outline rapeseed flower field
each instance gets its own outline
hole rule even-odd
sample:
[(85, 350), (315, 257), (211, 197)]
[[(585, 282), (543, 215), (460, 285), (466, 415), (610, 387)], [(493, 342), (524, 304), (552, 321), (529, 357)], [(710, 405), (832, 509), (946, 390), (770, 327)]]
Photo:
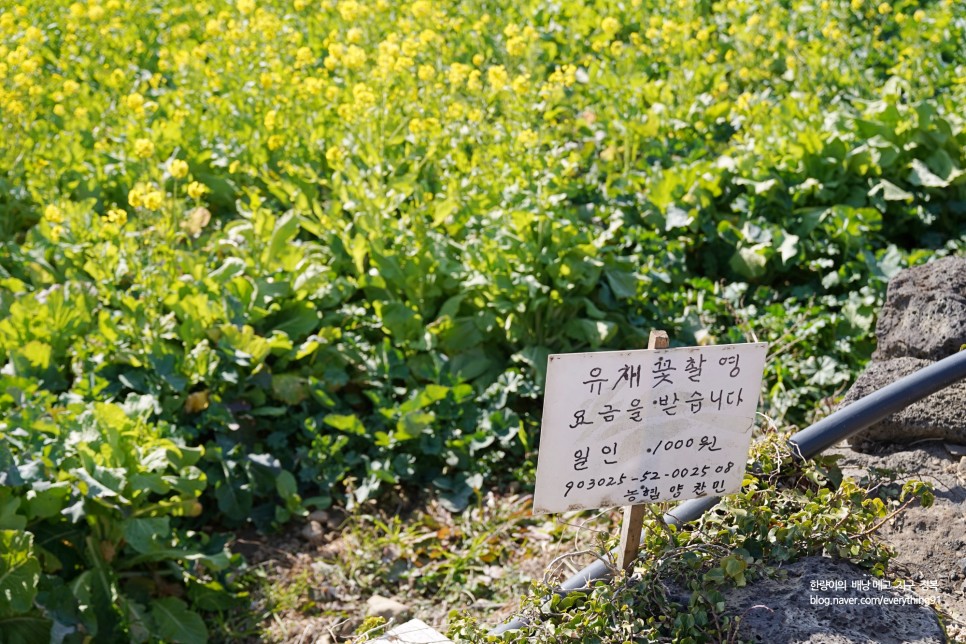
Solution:
[[(0, 641), (198, 641), (226, 637), (216, 616), (246, 610), (232, 534), (243, 529), (276, 530), (316, 509), (353, 511), (418, 493), (458, 516), (493, 490), (532, 488), (545, 364), (549, 353), (641, 347), (650, 328), (665, 328), (679, 345), (763, 339), (772, 343), (761, 406), (776, 423), (803, 426), (840, 394), (874, 348), (874, 319), (889, 277), (903, 267), (963, 251), (966, 228), (966, 6), (961, 1), (727, 0), (525, 1), (189, 0), (0, 1)], [(453, 568), (424, 592), (456, 592), (464, 574)], [(490, 553), (488, 566), (510, 557), (508, 549)]]

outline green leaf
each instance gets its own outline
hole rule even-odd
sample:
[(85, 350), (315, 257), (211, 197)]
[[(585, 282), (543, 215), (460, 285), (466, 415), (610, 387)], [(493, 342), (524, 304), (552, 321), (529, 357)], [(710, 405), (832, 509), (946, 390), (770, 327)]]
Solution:
[(347, 433), (360, 436), (366, 435), (366, 428), (356, 415), (328, 414), (322, 421), (334, 428)]
[(911, 169), (908, 181), (914, 185), (926, 187), (940, 188), (944, 188), (949, 185), (949, 181), (943, 179), (932, 172), (922, 161), (915, 159), (911, 165)]
[(37, 587), (40, 577), (40, 564), (33, 552), (33, 533), (8, 530), (0, 530), (0, 596), (14, 613), (25, 613), (31, 609), (37, 592)]
[(766, 244), (756, 244), (752, 246), (740, 248), (731, 258), (729, 265), (733, 270), (741, 276), (748, 279), (756, 279), (765, 275), (766, 271), (767, 258), (765, 254), (766, 250)]
[(33, 615), (23, 615), (0, 618), (0, 641), (4, 644), (37, 644), (49, 642), (51, 638), (52, 621), (42, 617)]
[(269, 323), (273, 326), (274, 330), (284, 333), (294, 340), (300, 340), (318, 328), (320, 320), (319, 313), (311, 303), (306, 301), (301, 301), (287, 307), (273, 317)]
[(395, 438), (399, 440), (405, 440), (415, 438), (426, 430), (431, 428), (436, 416), (431, 412), (413, 411), (403, 415), (401, 419), (397, 422)]
[(299, 222), (294, 212), (287, 212), (280, 217), (276, 222), (275, 227), (271, 236), (266, 254), (263, 258), (264, 263), (274, 264), (279, 262), (283, 256), (283, 254), (288, 252), (288, 246), (298, 233), (299, 227)]
[(123, 531), (124, 537), (128, 544), (138, 552), (142, 554), (152, 553), (162, 548), (168, 547), (168, 543), (160, 543), (160, 539), (166, 539), (170, 534), (170, 517), (160, 517), (158, 518), (138, 518), (128, 519), (124, 521)]
[(22, 355), (30, 362), (31, 366), (40, 369), (45, 369), (49, 367), (53, 349), (49, 344), (36, 341), (30, 341), (22, 348)]
[(278, 400), (290, 405), (296, 405), (305, 400), (308, 396), (309, 392), (307, 384), (304, 378), (295, 374), (276, 374), (272, 376), (272, 392), (274, 397)]
[(252, 492), (239, 486), (248, 484), (239, 483), (237, 488), (231, 480), (224, 480), (215, 488), (215, 496), (218, 503), (219, 510), (234, 520), (244, 520), (248, 518), (252, 507)]
[(59, 515), (65, 506), (70, 494), (70, 484), (66, 481), (51, 484), (43, 481), (39, 481), (32, 486), (34, 494), (26, 499), (26, 509), (28, 516), (34, 519), (46, 519)]
[(9, 448), (5, 438), (0, 434), (0, 486), (18, 486), (23, 484), (23, 480), (18, 469), (13, 455)]
[(780, 256), (783, 264), (787, 264), (789, 260), (790, 260), (796, 256), (798, 252), (798, 246), (799, 236), (788, 233), (785, 234), (779, 249)]
[(174, 643), (193, 644), (201, 644), (208, 641), (208, 632), (203, 620), (198, 614), (188, 609), (187, 605), (181, 599), (171, 597), (151, 601), (151, 615), (157, 627), (158, 633), (163, 640)]
[(914, 195), (906, 191), (887, 180), (883, 179), (874, 187), (870, 190), (869, 195), (874, 196), (880, 193), (885, 201), (910, 201), (914, 199)]
[(18, 513), (21, 505), (21, 498), (10, 489), (0, 487), (0, 529), (23, 531), (27, 524), (27, 517)]
[(236, 257), (229, 257), (224, 259), (221, 265), (209, 273), (208, 277), (219, 284), (223, 284), (244, 273), (246, 269), (246, 264), (243, 259)]
[(400, 340), (406, 340), (415, 339), (424, 329), (421, 316), (409, 305), (399, 302), (382, 303), (377, 301), (374, 306), (387, 332)]
[(691, 212), (683, 209), (675, 205), (670, 205), (667, 210), (665, 226), (665, 231), (670, 231), (677, 228), (683, 228), (689, 226), (693, 220)]
[(722, 565), (726, 574), (731, 577), (735, 578), (745, 570), (747, 566), (746, 562), (742, 558), (732, 555), (722, 558)]
[(628, 270), (617, 266), (606, 266), (603, 272), (608, 284), (617, 299), (626, 299), (635, 297), (637, 293), (638, 278), (632, 270)]

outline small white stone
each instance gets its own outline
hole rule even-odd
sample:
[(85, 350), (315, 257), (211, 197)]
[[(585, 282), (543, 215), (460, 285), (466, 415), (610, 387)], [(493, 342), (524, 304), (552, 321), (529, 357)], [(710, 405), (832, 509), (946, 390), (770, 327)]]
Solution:
[(374, 595), (367, 600), (367, 616), (374, 616), (383, 617), (384, 619), (400, 621), (411, 616), (411, 609), (404, 604), (393, 599), (378, 595)]
[(325, 532), (321, 524), (317, 521), (310, 521), (301, 531), (302, 536), (310, 542), (313, 543), (321, 543), (324, 539)]

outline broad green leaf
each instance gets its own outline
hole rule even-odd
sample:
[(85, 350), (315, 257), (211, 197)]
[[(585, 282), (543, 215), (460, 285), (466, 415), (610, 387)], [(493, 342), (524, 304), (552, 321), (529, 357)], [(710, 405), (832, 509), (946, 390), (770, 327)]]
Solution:
[(287, 500), (297, 496), (298, 488), (297, 483), (292, 473), (286, 470), (282, 470), (278, 475), (276, 479), (276, 491), (283, 500)]
[(241, 520), (248, 519), (252, 504), (252, 496), (251, 491), (240, 486), (248, 484), (239, 483), (237, 487), (230, 481), (223, 481), (215, 488), (215, 496), (218, 503), (218, 509), (233, 520)]
[(32, 533), (10, 530), (0, 530), (0, 601), (0, 608), (5, 604), (15, 613), (25, 613), (31, 609), (37, 593), (37, 587), (40, 577), (40, 564), (33, 552), (33, 537)]
[(45, 644), (51, 640), (51, 632), (53, 624), (50, 620), (38, 615), (17, 615), (19, 616), (0, 617), (0, 641), (4, 644)]
[(363, 436), (367, 433), (365, 427), (356, 415), (327, 414), (322, 421), (334, 428), (347, 433), (355, 435)]
[(52, 347), (48, 344), (36, 341), (29, 341), (23, 348), (21, 352), (22, 356), (27, 359), (32, 366), (39, 369), (45, 369), (49, 367), (52, 354)]
[(431, 428), (435, 419), (435, 415), (431, 412), (413, 411), (403, 415), (397, 423), (394, 437), (398, 440), (405, 440), (416, 438), (426, 430)]
[(665, 226), (665, 230), (668, 231), (689, 226), (693, 220), (691, 212), (683, 209), (676, 205), (672, 205), (667, 208)]
[(632, 269), (615, 266), (606, 266), (603, 271), (608, 284), (617, 299), (626, 299), (635, 297), (637, 294), (638, 278)]
[(800, 238), (796, 235), (785, 233), (784, 237), (779, 247), (780, 256), (783, 264), (786, 264), (798, 254), (798, 243)]
[(21, 506), (22, 500), (18, 493), (10, 488), (0, 487), (0, 529), (23, 531), (27, 524), (27, 517), (22, 514), (18, 513)]
[(748, 279), (756, 279), (765, 275), (766, 271), (767, 257), (765, 256), (766, 248), (765, 244), (756, 244), (752, 246), (740, 248), (732, 257), (729, 264), (732, 269), (741, 276)]
[(275, 264), (280, 261), (284, 253), (288, 253), (288, 246), (298, 233), (299, 227), (299, 223), (295, 213), (290, 211), (282, 215), (276, 222), (263, 261), (269, 264)]
[(415, 339), (423, 330), (423, 322), (421, 316), (409, 305), (399, 302), (380, 303), (376, 301), (375, 306), (377, 315), (379, 315), (386, 330), (400, 341)]
[(124, 537), (128, 544), (138, 552), (144, 554), (148, 554), (168, 546), (167, 541), (170, 534), (170, 519), (166, 517), (158, 517), (156, 518), (132, 518), (124, 521), (123, 530)]
[(949, 182), (933, 173), (926, 164), (916, 158), (912, 163), (908, 181), (914, 185), (935, 188), (944, 188), (948, 186)]
[(70, 484), (66, 481), (55, 483), (50, 483), (38, 481), (27, 494), (25, 499), (27, 514), (33, 519), (45, 519), (58, 516), (65, 506), (71, 491)]
[(220, 266), (210, 272), (207, 277), (218, 283), (222, 284), (244, 273), (246, 269), (246, 264), (244, 260), (238, 257), (228, 257), (223, 260)]
[(478, 347), (465, 352), (461, 352), (451, 357), (449, 365), (450, 370), (464, 380), (470, 381), (490, 372), (498, 369), (502, 370), (499, 361), (492, 358), (482, 349)]
[(178, 598), (169, 597), (158, 599), (151, 602), (150, 614), (157, 626), (157, 633), (167, 642), (183, 644), (202, 644), (208, 641), (208, 632), (204, 622), (198, 614), (188, 609), (187, 604)]
[(906, 191), (887, 180), (883, 179), (874, 187), (869, 192), (870, 197), (882, 193), (882, 198), (886, 201), (909, 201), (913, 199), (914, 195)]
[(5, 437), (0, 433), (0, 486), (10, 487), (22, 485), (24, 481), (19, 472), (16, 462)]
[(308, 396), (309, 392), (305, 378), (295, 374), (274, 374), (272, 377), (272, 393), (275, 398), (289, 405), (296, 405), (305, 400)]
[(320, 320), (319, 313), (311, 303), (306, 301), (301, 301), (286, 307), (283, 311), (272, 317), (270, 323), (276, 331), (281, 331), (294, 340), (300, 340), (318, 328)]
[(462, 352), (467, 350), (482, 343), (485, 338), (475, 321), (471, 318), (458, 318), (453, 320), (451, 325), (442, 332), (441, 337), (442, 346), (447, 352), (456, 353)]

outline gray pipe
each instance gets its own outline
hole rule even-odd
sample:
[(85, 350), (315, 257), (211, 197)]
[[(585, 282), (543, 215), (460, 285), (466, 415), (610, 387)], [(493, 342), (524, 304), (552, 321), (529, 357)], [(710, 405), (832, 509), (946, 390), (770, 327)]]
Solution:
[[(896, 412), (966, 377), (966, 351), (961, 351), (901, 379), (837, 411), (809, 427), (794, 434), (788, 441), (794, 452), (807, 459)], [(685, 501), (664, 515), (663, 519), (669, 525), (679, 526), (697, 519), (719, 502), (721, 497), (706, 497)], [(590, 582), (608, 578), (612, 571), (603, 561), (597, 560), (563, 582), (560, 587), (564, 592), (586, 587)], [(498, 626), (489, 634), (496, 635), (525, 627), (528, 621), (515, 617), (509, 622)], [(617, 556), (616, 548), (611, 554)]]

